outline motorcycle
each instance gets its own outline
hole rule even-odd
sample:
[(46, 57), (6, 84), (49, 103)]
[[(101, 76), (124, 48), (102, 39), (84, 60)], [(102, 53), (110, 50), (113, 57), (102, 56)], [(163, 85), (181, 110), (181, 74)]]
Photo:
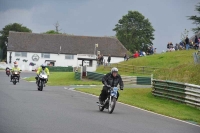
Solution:
[(16, 72), (13, 72), (12, 78), (13, 76), (12, 80), (14, 85), (16, 85), (17, 82), (19, 82), (19, 72), (15, 71)]
[(9, 78), (10, 75), (10, 71), (12, 71), (8, 68), (6, 68), (6, 74)]
[(38, 91), (43, 91), (43, 86), (44, 88), (47, 81), (47, 77), (48, 78), (46, 73), (43, 71), (41, 72), (43, 73), (39, 73), (41, 74), (37, 77), (36, 78), (37, 82), (36, 82), (38, 86)]
[(107, 98), (103, 103), (103, 105), (102, 105), (98, 102), (97, 101), (99, 108), (99, 110), (102, 111), (104, 110), (104, 108), (108, 109), (108, 112), (111, 114), (114, 110), (116, 103), (117, 99), (118, 87), (112, 87), (108, 90), (108, 94), (109, 94)]

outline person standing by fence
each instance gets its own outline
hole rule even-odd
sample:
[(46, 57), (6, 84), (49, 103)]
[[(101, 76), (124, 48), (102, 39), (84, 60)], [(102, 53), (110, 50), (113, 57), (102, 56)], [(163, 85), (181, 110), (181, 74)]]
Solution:
[(110, 66), (111, 57), (109, 53), (109, 55), (107, 60), (108, 62), (108, 66)]
[(127, 55), (125, 53), (124, 57), (124, 61), (128, 60), (127, 59)]
[(188, 35), (185, 40), (186, 46), (186, 50), (189, 50), (189, 40)]

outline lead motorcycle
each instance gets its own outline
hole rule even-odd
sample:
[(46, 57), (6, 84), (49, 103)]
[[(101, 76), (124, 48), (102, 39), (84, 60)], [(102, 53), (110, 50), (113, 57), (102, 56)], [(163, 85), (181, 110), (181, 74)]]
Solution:
[(108, 94), (107, 98), (103, 103), (103, 105), (102, 105), (98, 102), (97, 101), (99, 108), (99, 110), (102, 111), (104, 110), (104, 108), (108, 109), (108, 112), (111, 114), (114, 110), (116, 104), (117, 98), (117, 93), (119, 89), (117, 88), (119, 87), (110, 87), (110, 89), (108, 89), (108, 92), (109, 96)]
[(12, 81), (15, 86), (18, 81), (19, 83), (19, 72), (18, 71), (14, 71), (12, 74), (12, 78), (13, 76)]
[(43, 86), (44, 88), (47, 81), (48, 76), (47, 75), (45, 72), (46, 71), (42, 71), (38, 77), (36, 77), (36, 83), (38, 87), (38, 91), (43, 91)]

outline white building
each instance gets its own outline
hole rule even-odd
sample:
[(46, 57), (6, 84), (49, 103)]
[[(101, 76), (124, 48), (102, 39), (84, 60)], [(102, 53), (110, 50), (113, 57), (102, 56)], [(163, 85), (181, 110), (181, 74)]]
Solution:
[[(108, 60), (107, 59), (109, 54), (111, 55), (111, 63), (117, 63), (124, 60), (123, 57), (126, 52), (127, 54), (127, 49), (122, 45), (120, 41), (115, 38), (107, 37), (100, 37), (78, 36), (66, 35), (58, 34), (54, 35), (50, 34), (38, 34), (34, 33), (14, 32), (9, 32), (8, 44), (7, 51), (7, 60), (8, 64), (13, 65), (13, 62), (16, 61), (18, 62), (19, 66), (22, 70), (33, 70), (40, 66), (41, 64), (45, 63), (50, 64), (54, 66), (69, 66), (76, 67), (82, 65), (92, 65), (96, 67), (96, 64), (93, 57), (92, 59), (89, 58), (90, 61), (93, 60), (93, 64), (87, 62), (88, 58), (83, 58), (92, 55), (97, 54), (97, 51), (104, 55), (104, 59)], [(30, 63), (34, 63), (35, 65), (31, 67)], [(95, 44), (98, 44), (98, 47), (95, 48)], [(77, 57), (81, 55), (83, 57)]]

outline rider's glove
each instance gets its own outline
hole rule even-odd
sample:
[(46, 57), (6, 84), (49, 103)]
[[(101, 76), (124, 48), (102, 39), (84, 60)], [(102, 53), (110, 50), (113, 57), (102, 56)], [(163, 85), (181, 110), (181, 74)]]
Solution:
[(111, 86), (109, 85), (105, 85), (109, 88), (111, 88)]
[(123, 87), (120, 87), (120, 90), (123, 90)]

